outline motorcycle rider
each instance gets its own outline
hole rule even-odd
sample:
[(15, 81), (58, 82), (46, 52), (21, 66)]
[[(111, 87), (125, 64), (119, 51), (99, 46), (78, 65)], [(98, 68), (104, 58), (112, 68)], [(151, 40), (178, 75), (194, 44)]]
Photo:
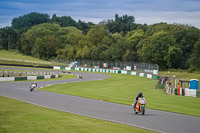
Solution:
[(33, 82), (30, 87), (31, 90), (30, 91), (34, 90), (37, 86), (37, 83), (35, 82)]
[(140, 91), (134, 100), (134, 106), (133, 104), (134, 110), (135, 112), (136, 109), (136, 105), (138, 101), (139, 98), (143, 98), (143, 93), (141, 92)]

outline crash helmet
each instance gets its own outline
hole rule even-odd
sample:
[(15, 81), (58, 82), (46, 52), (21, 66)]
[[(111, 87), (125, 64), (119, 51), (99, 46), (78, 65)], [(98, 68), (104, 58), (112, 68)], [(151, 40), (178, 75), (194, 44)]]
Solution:
[(143, 96), (143, 93), (141, 92), (138, 93), (139, 96)]

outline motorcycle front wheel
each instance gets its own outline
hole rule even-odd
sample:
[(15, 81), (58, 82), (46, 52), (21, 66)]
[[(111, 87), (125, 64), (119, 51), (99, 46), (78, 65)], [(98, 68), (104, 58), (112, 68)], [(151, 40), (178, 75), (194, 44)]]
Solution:
[(145, 107), (143, 106), (141, 106), (141, 111), (143, 116), (145, 113)]

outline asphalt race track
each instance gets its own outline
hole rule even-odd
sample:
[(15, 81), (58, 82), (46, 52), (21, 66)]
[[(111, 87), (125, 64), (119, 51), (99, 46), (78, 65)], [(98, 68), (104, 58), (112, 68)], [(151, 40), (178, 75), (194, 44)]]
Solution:
[[(200, 117), (189, 116), (180, 114), (172, 113), (161, 111), (146, 109), (145, 115), (138, 115), (134, 114), (132, 107), (130, 106), (118, 104), (84, 98), (73, 96), (54, 93), (50, 92), (42, 91), (37, 91), (31, 92), (29, 91), (30, 87), (31, 81), (29, 82), (0, 82), (0, 95), (3, 96), (15, 99), (40, 106), (72, 113), (104, 120), (115, 122), (119, 123), (138, 127), (151, 130), (158, 132), (177, 133), (196, 133), (200, 132)], [(38, 87), (50, 85), (55, 84), (59, 84), (73, 82), (80, 82), (88, 80), (97, 80), (109, 78), (108, 75), (93, 73), (73, 72), (73, 74), (79, 74), (83, 75), (83, 79), (76, 78), (63, 80), (43, 81), (38, 82)], [(0, 67), (0, 69), (17, 69), (15, 68), (11, 68), (5, 67), (7, 68)], [(50, 70), (53, 72), (59, 73), (62, 71), (58, 71)], [(21, 70), (23, 68), (17, 68)]]

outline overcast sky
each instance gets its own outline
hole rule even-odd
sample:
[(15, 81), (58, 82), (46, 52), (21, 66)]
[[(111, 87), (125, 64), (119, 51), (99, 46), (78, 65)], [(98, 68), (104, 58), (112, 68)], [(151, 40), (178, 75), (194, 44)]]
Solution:
[(31, 12), (45, 13), (51, 16), (55, 14), (58, 16), (70, 16), (76, 20), (81, 20), (87, 22), (92, 22), (98, 24), (101, 20), (114, 19), (114, 15), (117, 13), (120, 16), (127, 14), (127, 15), (136, 17), (134, 22), (144, 24), (152, 24), (162, 22), (166, 22), (170, 24), (173, 23), (186, 24), (194, 26), (200, 28), (200, 0), (0, 0), (0, 28), (11, 25), (11, 22), (14, 17), (22, 16)]

